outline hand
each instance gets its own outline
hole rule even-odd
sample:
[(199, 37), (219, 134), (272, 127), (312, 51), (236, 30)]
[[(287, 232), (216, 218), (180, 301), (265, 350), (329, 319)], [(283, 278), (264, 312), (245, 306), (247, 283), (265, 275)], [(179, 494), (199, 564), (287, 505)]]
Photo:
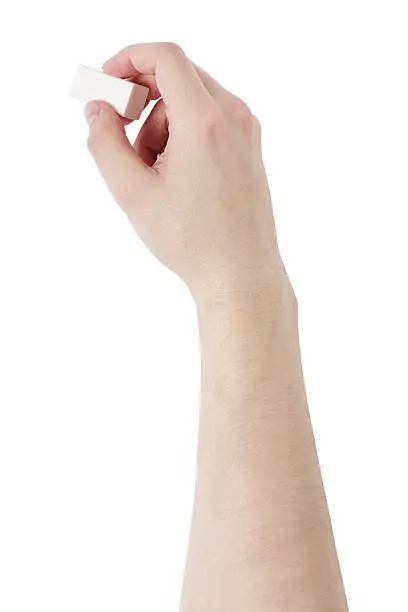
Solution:
[(106, 102), (89, 102), (84, 110), (90, 126), (88, 146), (113, 196), (126, 214), (140, 237), (157, 258), (186, 282), (194, 297), (206, 290), (221, 291), (273, 275), (282, 270), (277, 247), (270, 195), (261, 154), (261, 132), (259, 123), (243, 101), (226, 90), (207, 73), (192, 62), (177, 45), (169, 43), (135, 45), (125, 48), (106, 62), (102, 68), (108, 74), (133, 80), (150, 88), (149, 99), (158, 100), (142, 127), (132, 147), (124, 130), (125, 123)]

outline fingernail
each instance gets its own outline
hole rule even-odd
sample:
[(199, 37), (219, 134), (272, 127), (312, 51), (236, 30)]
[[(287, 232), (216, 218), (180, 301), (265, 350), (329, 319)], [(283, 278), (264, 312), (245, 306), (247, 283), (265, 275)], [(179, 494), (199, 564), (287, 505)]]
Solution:
[(96, 107), (92, 105), (87, 105), (84, 110), (85, 117), (88, 124), (90, 126), (95, 119), (100, 113), (101, 110), (100, 107)]

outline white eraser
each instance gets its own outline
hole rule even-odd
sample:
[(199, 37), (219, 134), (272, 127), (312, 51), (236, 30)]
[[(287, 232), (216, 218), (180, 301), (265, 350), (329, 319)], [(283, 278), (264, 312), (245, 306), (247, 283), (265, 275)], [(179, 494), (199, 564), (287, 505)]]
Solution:
[(130, 81), (108, 75), (98, 70), (83, 65), (79, 65), (73, 82), (71, 88), (71, 96), (86, 102), (93, 100), (101, 100), (107, 102), (115, 109), (117, 113), (126, 118), (134, 120), (139, 119), (147, 98), (149, 92), (148, 88)]

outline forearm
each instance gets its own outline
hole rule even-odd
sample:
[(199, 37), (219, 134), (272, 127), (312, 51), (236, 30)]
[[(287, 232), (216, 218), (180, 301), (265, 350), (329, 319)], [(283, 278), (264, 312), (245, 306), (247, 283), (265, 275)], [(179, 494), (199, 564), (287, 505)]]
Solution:
[(202, 356), (202, 392), (195, 505), (182, 602), (183, 612), (222, 612), (243, 610), (298, 612), (343, 612), (347, 609), (307, 406), (299, 350), (296, 301), (284, 271), (276, 272), (269, 277), (217, 298), (200, 300), (198, 306)]

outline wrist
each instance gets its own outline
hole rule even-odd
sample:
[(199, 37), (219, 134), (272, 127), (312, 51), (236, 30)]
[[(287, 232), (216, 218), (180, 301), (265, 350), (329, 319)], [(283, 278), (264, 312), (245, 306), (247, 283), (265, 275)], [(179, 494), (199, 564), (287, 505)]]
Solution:
[(282, 262), (280, 265), (249, 275), (242, 273), (227, 277), (218, 277), (218, 283), (195, 295), (202, 352), (216, 355), (221, 360), (222, 354), (230, 364), (235, 363), (241, 367), (245, 363), (259, 361), (260, 354), (279, 355), (286, 358), (290, 355), (295, 357), (293, 363), (297, 362), (299, 346), (297, 300)]
[[(201, 292), (196, 301), (200, 338), (203, 388), (209, 382), (218, 395), (233, 397), (239, 406), (243, 397), (247, 398), (246, 407), (251, 398), (257, 398), (257, 415), (265, 409), (269, 412), (271, 406), (278, 405), (275, 400), (283, 393), (289, 392), (300, 396), (303, 392), (303, 378), (300, 354), (297, 309), (297, 301), (283, 264), (278, 267), (270, 268), (269, 272), (250, 276), (230, 277), (219, 282), (218, 289)], [(238, 419), (240, 413), (237, 408)]]
[(289, 279), (282, 261), (279, 256), (271, 260), (247, 266), (218, 268), (216, 273), (203, 275), (199, 282), (189, 287), (196, 306), (199, 317), (203, 317), (232, 312), (248, 311), (268, 315), (273, 315), (286, 308), (297, 310), (296, 298)]

